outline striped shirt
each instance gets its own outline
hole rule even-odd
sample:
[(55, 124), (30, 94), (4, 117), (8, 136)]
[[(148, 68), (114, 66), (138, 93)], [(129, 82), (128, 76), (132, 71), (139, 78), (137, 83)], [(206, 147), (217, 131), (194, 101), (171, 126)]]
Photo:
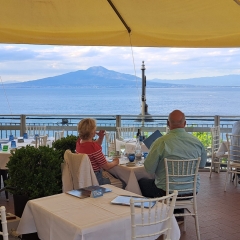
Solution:
[(96, 142), (88, 142), (80, 143), (80, 139), (78, 139), (76, 143), (76, 152), (78, 153), (82, 153), (87, 154), (91, 162), (94, 172), (99, 171), (102, 167), (103, 165), (107, 163), (106, 159), (103, 153), (102, 152), (102, 147)]

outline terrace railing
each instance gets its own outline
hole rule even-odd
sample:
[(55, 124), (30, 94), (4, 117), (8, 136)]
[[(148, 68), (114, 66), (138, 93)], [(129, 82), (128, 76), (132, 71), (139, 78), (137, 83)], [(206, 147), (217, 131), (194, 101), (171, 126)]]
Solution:
[[(23, 134), (26, 130), (26, 125), (45, 125), (48, 136), (54, 137), (56, 131), (64, 130), (65, 136), (70, 135), (77, 135), (77, 125), (80, 120), (84, 118), (92, 118), (96, 119), (98, 129), (104, 129), (107, 131), (116, 133), (116, 127), (127, 126), (134, 126), (136, 129), (141, 128), (141, 130), (145, 135), (149, 135), (157, 129), (158, 129), (162, 132), (166, 132), (167, 120), (168, 116), (158, 115), (145, 116), (145, 118), (140, 115), (66, 115), (30, 114), (23, 114), (19, 115), (0, 115), (0, 138), (7, 138), (11, 133), (16, 137), (23, 136)], [(226, 138), (226, 133), (231, 132), (232, 126), (236, 121), (240, 120), (240, 116), (222, 116), (217, 115), (213, 116), (186, 116), (186, 131), (190, 133), (198, 132), (203, 133), (207, 133), (207, 136), (210, 136), (210, 128), (214, 126), (220, 126), (222, 138), (224, 141)], [(103, 149), (106, 153), (105, 144), (104, 143)]]

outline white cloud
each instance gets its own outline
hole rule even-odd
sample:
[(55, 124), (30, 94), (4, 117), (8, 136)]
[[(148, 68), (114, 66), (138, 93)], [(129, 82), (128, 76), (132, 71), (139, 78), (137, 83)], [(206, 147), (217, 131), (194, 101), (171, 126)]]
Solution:
[(3, 81), (14, 81), (12, 80), (22, 81), (38, 79), (46, 77), (59, 75), (69, 72), (86, 69), (93, 66), (102, 66), (108, 69), (124, 73), (135, 74), (135, 69), (137, 76), (141, 77), (141, 69), (142, 61), (144, 61), (146, 66), (146, 73), (147, 79), (159, 78), (160, 79), (180, 79), (196, 77), (213, 76), (218, 76), (232, 74), (239, 74), (240, 56), (240, 50), (237, 48), (216, 49), (180, 48), (158, 48), (136, 47), (132, 49), (129, 47), (98, 47), (58, 46), (36, 45), (26, 45), (0, 44), (0, 75)]

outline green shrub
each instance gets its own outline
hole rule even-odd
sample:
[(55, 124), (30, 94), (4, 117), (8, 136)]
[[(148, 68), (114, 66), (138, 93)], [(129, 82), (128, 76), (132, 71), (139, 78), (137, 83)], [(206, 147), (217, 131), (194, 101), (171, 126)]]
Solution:
[(211, 134), (210, 134), (206, 132), (193, 132), (193, 135), (199, 139), (206, 148), (211, 146), (211, 143), (212, 139)]
[(53, 142), (52, 147), (55, 149), (60, 151), (62, 159), (64, 159), (64, 154), (67, 149), (72, 150), (70, 151), (74, 153), (76, 148), (76, 142), (78, 137), (73, 135), (69, 135), (69, 136), (56, 140), (58, 141)]
[(8, 163), (7, 163), (9, 178), (6, 182), (8, 187), (15, 189), (9, 191), (14, 194), (19, 195), (26, 195), (29, 199), (33, 199), (61, 193), (62, 189), (61, 170), (61, 162), (62, 164), (61, 153), (57, 150), (45, 146), (41, 146), (38, 148), (31, 146), (27, 146), (15, 150), (12, 154)]

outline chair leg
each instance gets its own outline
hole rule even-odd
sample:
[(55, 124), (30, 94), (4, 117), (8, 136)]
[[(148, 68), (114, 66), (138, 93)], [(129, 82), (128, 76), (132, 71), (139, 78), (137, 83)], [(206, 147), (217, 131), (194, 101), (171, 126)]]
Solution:
[(229, 174), (227, 169), (226, 173), (225, 186), (224, 191), (226, 192), (227, 183), (228, 179), (228, 174)]
[[(183, 229), (185, 233), (186, 231), (186, 216), (183, 216)], [(185, 213), (185, 208), (184, 211)]]
[(197, 212), (195, 214), (197, 215), (194, 216), (195, 220), (195, 225), (196, 229), (197, 239), (200, 240), (200, 234), (199, 225)]
[(211, 179), (212, 171), (212, 162), (211, 160), (210, 172), (210, 176), (209, 176)]
[(214, 157), (212, 156), (210, 170), (210, 176), (209, 176), (211, 179), (212, 171), (212, 170), (214, 166)]
[[(220, 173), (220, 169), (221, 165), (219, 162), (218, 167), (218, 173)], [(220, 161), (220, 160), (219, 159), (219, 161)]]
[(235, 179), (235, 186), (237, 187), (238, 182), (238, 178), (237, 173), (234, 173)]
[[(3, 185), (5, 188), (5, 182), (8, 178), (8, 170), (4, 169), (1, 169), (1, 174), (3, 181)], [(8, 200), (8, 191), (5, 191), (5, 195), (7, 200)]]

